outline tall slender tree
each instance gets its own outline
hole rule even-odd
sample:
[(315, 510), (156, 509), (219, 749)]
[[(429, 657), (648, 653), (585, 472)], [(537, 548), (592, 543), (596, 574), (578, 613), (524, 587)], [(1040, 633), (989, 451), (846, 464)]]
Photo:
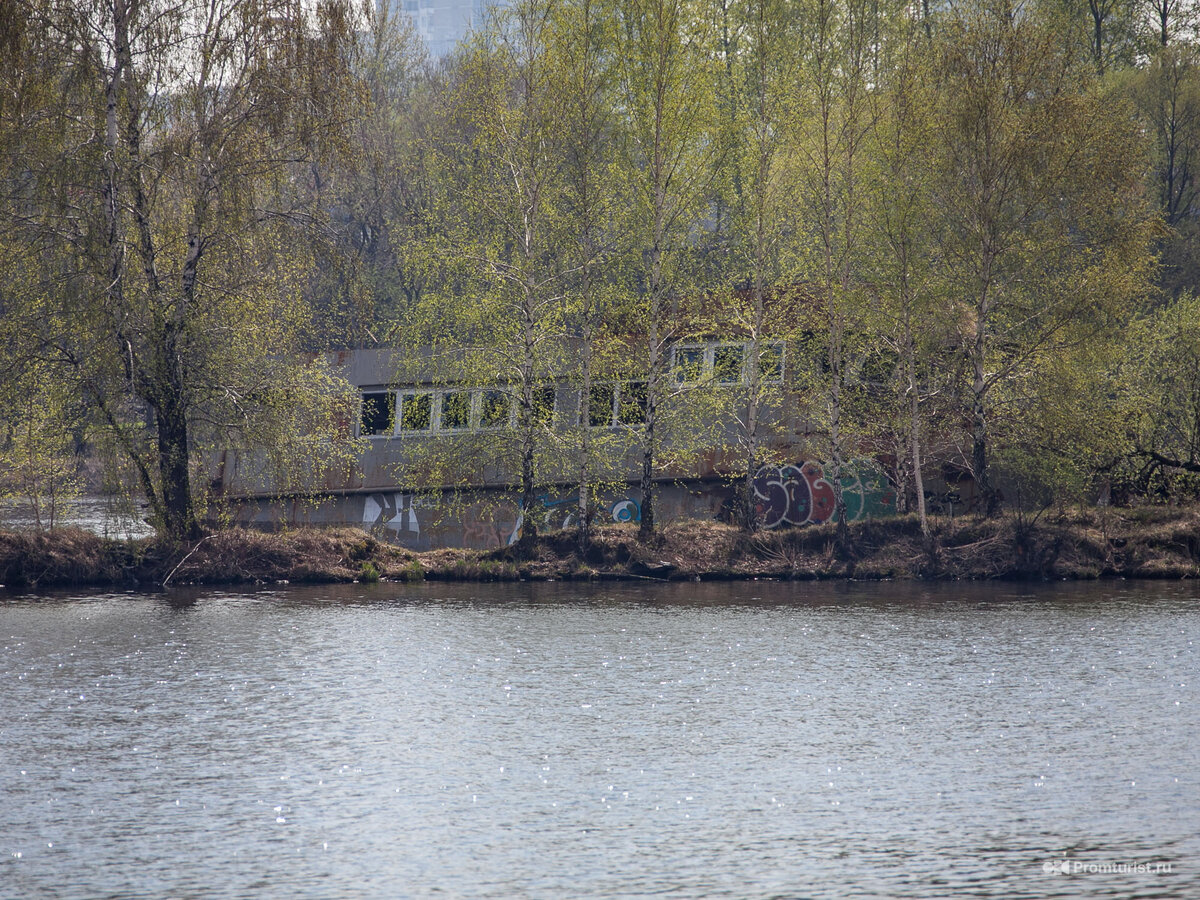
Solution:
[(812, 224), (808, 242), (802, 242), (799, 249), (800, 269), (809, 273), (821, 311), (823, 353), (828, 364), (824, 381), (825, 421), (829, 443), (829, 477), (833, 490), (839, 545), (845, 550), (849, 540), (841, 476), (847, 459), (847, 385), (850, 343), (859, 331), (854, 323), (862, 300), (862, 285), (856, 274), (861, 242), (862, 170), (871, 109), (867, 102), (872, 50), (877, 39), (874, 4), (861, 0), (815, 0), (811, 13), (810, 39), (807, 45), (806, 123), (799, 145), (802, 198)]
[(950, 280), (960, 286), (958, 332), (970, 376), (966, 389), (970, 435), (967, 462), (978, 488), (981, 511), (991, 516), (998, 510), (1001, 498), (991, 470), (996, 437), (1020, 421), (1021, 387), (1038, 367), (1102, 335), (1125, 319), (1134, 300), (1146, 290), (1152, 222), (1142, 195), (1142, 147), (1127, 111), (1100, 91), (1054, 24), (1033, 14), (1015, 17), (1005, 0), (984, 0), (958, 9), (938, 33), (940, 107), (936, 191), (940, 240)]
[(762, 461), (764, 436), (771, 432), (771, 422), (764, 413), (774, 399), (776, 412), (780, 408), (774, 368), (778, 363), (781, 382), (783, 359), (777, 342), (767, 342), (768, 298), (778, 301), (794, 292), (786, 282), (783, 262), (786, 243), (795, 237), (794, 212), (798, 202), (795, 180), (786, 172), (796, 134), (797, 92), (802, 89), (801, 49), (805, 38), (802, 6), (778, 0), (747, 0), (730, 12), (723, 9), (724, 34), (732, 30), (737, 36), (737, 46), (725, 41), (731, 129), (727, 166), (733, 173), (726, 190), (730, 193), (732, 258), (730, 275), (739, 286), (747, 286), (748, 300), (737, 323), (748, 335), (744, 399), (736, 410), (744, 454), (742, 499), (744, 527), (753, 532), (758, 527), (753, 481)]
[(619, 57), (611, 5), (604, 0), (560, 0), (552, 18), (551, 52), (560, 90), (558, 141), (562, 156), (561, 192), (559, 202), (562, 248), (557, 257), (563, 270), (570, 340), (579, 347), (573, 375), (579, 389), (580, 405), (575, 426), (577, 463), (577, 527), (581, 551), (590, 544), (594, 513), (594, 495), (609, 469), (607, 442), (591, 426), (585, 404), (590, 397), (597, 372), (597, 349), (604, 335), (605, 312), (611, 307), (615, 279), (610, 275), (625, 243), (618, 223), (622, 221), (629, 181), (619, 174), (615, 115), (613, 110)]
[(906, 440), (897, 457), (907, 457), (907, 471), (911, 474), (914, 500), (924, 537), (930, 538), (924, 482), (926, 416), (922, 405), (931, 387), (926, 376), (934, 360), (945, 350), (934, 233), (928, 224), (935, 219), (931, 189), (934, 177), (929, 150), (934, 138), (934, 98), (930, 89), (931, 54), (922, 23), (905, 8), (893, 7), (886, 18), (886, 40), (876, 88), (870, 95), (872, 132), (870, 136), (874, 178), (866, 204), (869, 253), (865, 256), (865, 276), (876, 292), (877, 330), (880, 341), (899, 362), (898, 380)]
[(620, 104), (632, 154), (631, 169), (635, 172), (630, 230), (636, 237), (633, 280), (644, 328), (645, 423), (642, 442), (640, 535), (649, 539), (656, 527), (655, 490), (660, 446), (659, 419), (667, 382), (668, 346), (672, 335), (668, 320), (672, 300), (688, 289), (683, 271), (689, 254), (688, 241), (701, 214), (701, 202), (714, 170), (712, 155), (720, 150), (711, 139), (713, 100), (711, 64), (702, 52), (705, 35), (696, 31), (706, 26), (691, 0), (619, 0), (617, 7), (622, 47), (620, 78)]
[[(548, 47), (555, 4), (549, 0), (524, 0), (499, 13), (458, 59), (447, 111), (448, 123), (460, 141), (437, 145), (447, 183), (445, 205), (439, 209), (443, 231), (440, 289), (430, 291), (408, 321), (408, 339), (445, 360), (457, 360), (442, 372), (450, 382), (486, 383), (504, 393), (489, 392), (481, 402), (497, 407), (475, 413), (499, 426), (483, 448), (468, 438), (454, 439), (458, 452), (448, 456), (442, 442), (429, 445), (432, 465), (457, 460), (459, 472), (445, 473), (437, 483), (447, 484), (480, 461), (468, 459), (478, 451), (488, 452), (520, 497), (523, 547), (537, 535), (537, 490), (548, 482), (545, 467), (552, 447), (558, 447), (553, 391), (561, 366), (565, 303), (563, 273), (557, 263), (558, 236), (554, 210), (560, 194), (562, 161), (557, 152), (556, 119), (560, 87)], [(422, 421), (431, 422), (430, 412), (421, 412)], [(414, 358), (424, 364), (428, 357), (417, 353)]]

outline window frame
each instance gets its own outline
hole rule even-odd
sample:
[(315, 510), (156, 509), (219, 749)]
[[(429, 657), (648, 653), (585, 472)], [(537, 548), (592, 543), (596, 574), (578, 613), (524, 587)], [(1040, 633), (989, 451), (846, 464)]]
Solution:
[[(435, 431), (439, 433), (456, 434), (466, 434), (474, 430), (473, 423), (475, 419), (476, 397), (476, 391), (470, 388), (462, 388), (438, 391), (436, 426)], [(465, 395), (467, 400), (466, 409), (466, 423), (461, 426), (449, 426), (445, 424), (445, 417), (446, 399), (452, 395)]]
[[(402, 388), (396, 391), (397, 398), (396, 402), (395, 429), (396, 434), (403, 436), (426, 435), (436, 433), (435, 424), (434, 398), (438, 392), (428, 388)], [(422, 397), (428, 398), (427, 425), (423, 428), (405, 428), (404, 423), (404, 417), (409, 398), (417, 399)]]
[(580, 417), (586, 416), (587, 427), (595, 429), (614, 429), (635, 430), (645, 428), (648, 406), (648, 394), (644, 395), (639, 405), (642, 411), (641, 419), (636, 422), (622, 421), (622, 412), (626, 407), (626, 392), (629, 385), (641, 385), (644, 391), (648, 390), (646, 381), (641, 379), (605, 380), (593, 382), (590, 387), (591, 391), (611, 389), (611, 401), (607, 420), (601, 424), (593, 424), (591, 415), (592, 407), (590, 400), (586, 404), (580, 403)]
[[(476, 389), (477, 398), (475, 402), (477, 413), (473, 420), (472, 431), (493, 432), (512, 427), (515, 413), (515, 405), (512, 393), (509, 389), (500, 387), (487, 387)], [(492, 424), (484, 424), (484, 417), (488, 394), (497, 394), (504, 397), (507, 405), (507, 412), (503, 421)]]
[[(358, 434), (359, 438), (377, 439), (381, 438), (385, 439), (395, 437), (397, 425), (397, 391), (390, 388), (379, 390), (372, 390), (360, 389), (360, 409), (358, 419)], [(389, 427), (376, 431), (366, 432), (364, 414), (368, 398), (376, 396), (387, 397), (390, 401), (387, 405)]]

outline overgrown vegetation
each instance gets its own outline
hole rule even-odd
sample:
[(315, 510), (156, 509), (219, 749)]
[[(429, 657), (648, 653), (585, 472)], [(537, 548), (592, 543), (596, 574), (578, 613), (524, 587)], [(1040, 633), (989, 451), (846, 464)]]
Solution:
[(931, 539), (926, 538), (916, 515), (849, 525), (852, 553), (840, 552), (835, 525), (747, 534), (741, 528), (714, 522), (686, 521), (667, 525), (651, 542), (640, 542), (635, 525), (614, 525), (596, 529), (586, 550), (580, 550), (572, 531), (541, 534), (526, 547), (486, 551), (444, 549), (415, 553), (377, 542), (357, 529), (298, 530), (276, 533), (225, 531), (183, 545), (159, 539), (112, 541), (75, 529), (22, 533), (0, 532), (0, 584), (13, 591), (59, 587), (310, 582), (416, 583), (428, 580), (500, 581), (527, 579), (569, 580), (816, 579), (1087, 579), (1101, 577), (1200, 578), (1200, 508), (1182, 509), (1142, 509), (1128, 514), (1112, 509), (1050, 513), (1037, 517), (1006, 515), (985, 519), (931, 519)]
[[(861, 454), (883, 460), (932, 557), (938, 526), (926, 504), (929, 483), (969, 476), (984, 515), (1098, 500), (1187, 502), (1200, 487), (1200, 305), (1190, 292), (1200, 278), (1200, 24), (1190, 6), (969, 0), (952, 4), (800, 0), (516, 0), (451, 58), (428, 61), (407, 24), (384, 7), (329, 0), (305, 8), (284, 0), (0, 0), (0, 496), (20, 498), (41, 527), (54, 527), (60, 500), (82, 486), (119, 488), (143, 500), (161, 536), (189, 547), (221, 512), (208, 495), (217, 452), (236, 446), (276, 491), (296, 495), (338, 483), (356, 464), (356, 398), (307, 352), (376, 344), (398, 347), (433, 384), (501, 385), (515, 411), (484, 438), (433, 442), (407, 473), (422, 486), (467, 487), (481, 470), (506, 470), (525, 509), (546, 488), (575, 494), (578, 552), (586, 556), (598, 493), (638, 466), (641, 547), (665, 528), (654, 507), (656, 484), (705, 456), (744, 476), (741, 527), (757, 533), (753, 472), (793, 448), (825, 461), (840, 512), (842, 466)], [(710, 353), (692, 379), (676, 349), (725, 337), (750, 348), (734, 363)], [(579, 391), (573, 419), (545, 404), (545, 383), (567, 378)], [(835, 515), (839, 560), (871, 536)], [(760, 537), (782, 559), (817, 537)]]

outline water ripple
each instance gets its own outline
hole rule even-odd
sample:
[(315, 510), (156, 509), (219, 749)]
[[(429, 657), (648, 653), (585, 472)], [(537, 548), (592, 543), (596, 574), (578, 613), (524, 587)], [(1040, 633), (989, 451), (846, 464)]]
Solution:
[(1052, 586), (793, 585), (759, 584), (666, 586), (349, 586), (248, 593), (203, 591), (8, 598), (0, 609), (0, 897), (246, 897), (1165, 897), (1200, 895), (1197, 656), (1200, 610), (1196, 586), (1107, 584)]

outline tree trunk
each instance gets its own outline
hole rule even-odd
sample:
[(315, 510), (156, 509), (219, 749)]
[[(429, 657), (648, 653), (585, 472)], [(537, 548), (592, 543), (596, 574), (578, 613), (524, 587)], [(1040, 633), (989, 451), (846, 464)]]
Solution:
[[(929, 531), (924, 490), (920, 433), (920, 400), (916, 361), (917, 352), (912, 330), (911, 311), (912, 299), (909, 292), (907, 274), (902, 276), (904, 296), (903, 300), (904, 348), (906, 371), (910, 401), (910, 450), (919, 519), (923, 537), (928, 541)], [(902, 257), (907, 265), (907, 253)]]
[(928, 539), (929, 533), (922, 468), (922, 456), (921, 451), (919, 401), (915, 378), (910, 375), (910, 442), (914, 481), (919, 519), (923, 536)]
[[(752, 535), (759, 526), (753, 481), (757, 473), (759, 454), (759, 411), (762, 374), (760, 348), (765, 312), (764, 292), (767, 275), (767, 195), (771, 173), (770, 126), (767, 104), (768, 82), (765, 70), (767, 47), (759, 46), (756, 57), (757, 94), (756, 113), (756, 131), (757, 153), (753, 201), (755, 205), (753, 304), (749, 360), (745, 363), (748, 374), (748, 391), (746, 415), (746, 482), (744, 492), (744, 528)], [(767, 30), (763, 20), (764, 8), (761, 4), (756, 8), (759, 16), (757, 40), (762, 41)]]
[(998, 497), (991, 483), (989, 469), (987, 420), (985, 398), (988, 387), (985, 370), (985, 324), (988, 308), (985, 296), (980, 305), (974, 345), (972, 349), (971, 360), (973, 372), (972, 393), (972, 472), (977, 492), (977, 508), (981, 508), (983, 515), (989, 518), (995, 515), (998, 510)]
[(664, 198), (661, 184), (655, 184), (655, 201), (654, 244), (652, 251), (646, 391), (646, 414), (641, 482), (642, 499), (639, 538), (644, 541), (652, 538), (655, 528), (655, 500), (654, 487), (656, 423), (659, 391), (658, 374), (660, 363), (659, 329), (661, 312), (662, 268), (662, 246), (664, 231)]
[(749, 344), (751, 360), (751, 375), (747, 408), (747, 441), (746, 474), (744, 497), (744, 526), (747, 532), (754, 534), (758, 529), (759, 525), (754, 487), (754, 480), (757, 474), (759, 450), (758, 433), (759, 377), (757, 377), (759, 348), (757, 329)]
[(972, 471), (977, 493), (977, 505), (985, 517), (992, 517), (997, 510), (997, 501), (990, 479), (987, 439), (987, 423), (982, 384), (982, 370), (977, 366), (973, 393), (972, 412)]
[(523, 342), (522, 349), (520, 415), (518, 425), (521, 436), (521, 507), (523, 519), (520, 541), (521, 550), (526, 553), (536, 540), (538, 532), (534, 514), (535, 494), (535, 431), (537, 424), (533, 409), (534, 391), (535, 334), (533, 316), (534, 288), (527, 284), (524, 299), (525, 303), (523, 311)]
[(579, 421), (581, 436), (578, 494), (578, 546), (581, 553), (587, 550), (591, 541), (591, 489), (590, 472), (591, 460), (590, 403), (592, 372), (592, 312), (590, 267), (585, 266), (584, 277), (584, 292), (585, 302), (581, 357), (581, 379)]
[(643, 462), (641, 477), (641, 490), (642, 496), (639, 538), (644, 541), (653, 537), (655, 528), (654, 487), (653, 477), (654, 473), (655, 457), (654, 447), (657, 404), (655, 398), (657, 387), (653, 368), (649, 374), (646, 387), (647, 400)]
[(655, 528), (655, 495), (654, 491), (655, 447), (658, 390), (657, 371), (659, 366), (657, 317), (659, 304), (652, 301), (649, 354), (646, 387), (646, 414), (641, 482), (641, 514), (638, 539), (648, 540), (653, 536)]
[(177, 397), (167, 396), (156, 409), (157, 441), (164, 521), (162, 525), (167, 534), (177, 539), (188, 540), (197, 536), (200, 530), (195, 515), (190, 486), (188, 431), (186, 417)]

